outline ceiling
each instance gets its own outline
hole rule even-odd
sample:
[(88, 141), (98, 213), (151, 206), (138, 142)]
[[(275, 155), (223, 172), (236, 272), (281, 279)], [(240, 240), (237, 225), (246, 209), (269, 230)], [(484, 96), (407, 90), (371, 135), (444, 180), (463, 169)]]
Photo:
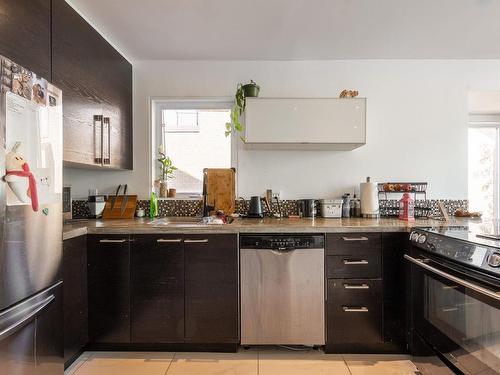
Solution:
[(292, 60), (337, 59), (500, 59), (500, 1), (496, 0), (140, 0), (67, 0), (130, 60), (171, 59), (210, 60)]

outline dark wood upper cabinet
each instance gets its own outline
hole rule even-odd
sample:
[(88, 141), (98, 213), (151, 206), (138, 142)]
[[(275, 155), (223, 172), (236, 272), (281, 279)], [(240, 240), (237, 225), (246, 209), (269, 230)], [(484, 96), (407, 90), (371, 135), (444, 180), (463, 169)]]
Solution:
[[(83, 167), (98, 168), (105, 167), (117, 169), (133, 169), (132, 151), (132, 65), (120, 54), (68, 4), (63, 0), (52, 0), (52, 77), (54, 84), (62, 89), (64, 105), (63, 109), (64, 119), (64, 165)], [(95, 116), (109, 118), (110, 128), (94, 120)]]
[(87, 243), (86, 236), (80, 236), (64, 241), (63, 246), (63, 295), (64, 329), (64, 355), (65, 363), (68, 364), (76, 358), (88, 341), (88, 305), (87, 282)]
[(89, 311), (89, 340), (91, 344), (107, 344), (130, 343), (130, 252), (128, 235), (88, 235), (88, 289)]
[(51, 16), (51, 0), (0, 0), (0, 54), (10, 59), (41, 76), (48, 80), (51, 80), (51, 36), (50, 32)]
[(187, 343), (211, 343), (226, 344), (237, 343), (239, 339), (239, 276), (237, 235), (229, 234), (219, 235), (185, 235), (185, 339)]
[(184, 339), (184, 248), (182, 235), (136, 235), (131, 238), (131, 338), (133, 343), (182, 343)]

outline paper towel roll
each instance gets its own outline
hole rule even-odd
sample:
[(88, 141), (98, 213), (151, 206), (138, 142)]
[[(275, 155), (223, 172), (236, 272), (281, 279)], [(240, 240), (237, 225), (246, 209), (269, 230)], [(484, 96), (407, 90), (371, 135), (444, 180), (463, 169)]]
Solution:
[(369, 176), (366, 182), (360, 184), (361, 213), (363, 217), (379, 217), (379, 209), (378, 192), (377, 183), (371, 182)]

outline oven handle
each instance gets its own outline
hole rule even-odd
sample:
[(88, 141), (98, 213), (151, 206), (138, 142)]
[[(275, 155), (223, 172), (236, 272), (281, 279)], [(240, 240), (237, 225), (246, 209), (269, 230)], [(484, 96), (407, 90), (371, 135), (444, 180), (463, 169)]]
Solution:
[(500, 302), (500, 294), (497, 293), (491, 290), (469, 282), (461, 279), (450, 274), (440, 270), (427, 264), (425, 259), (417, 259), (405, 254), (404, 258), (409, 261), (416, 265), (440, 276), (463, 286)]

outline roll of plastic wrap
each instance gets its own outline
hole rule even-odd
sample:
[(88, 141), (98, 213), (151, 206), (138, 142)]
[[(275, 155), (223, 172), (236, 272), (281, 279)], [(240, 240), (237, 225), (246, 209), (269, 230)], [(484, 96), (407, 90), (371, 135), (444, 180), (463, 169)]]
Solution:
[(360, 184), (361, 213), (362, 217), (379, 217), (379, 205), (377, 183), (370, 182), (370, 178), (367, 178), (367, 182), (361, 183)]

